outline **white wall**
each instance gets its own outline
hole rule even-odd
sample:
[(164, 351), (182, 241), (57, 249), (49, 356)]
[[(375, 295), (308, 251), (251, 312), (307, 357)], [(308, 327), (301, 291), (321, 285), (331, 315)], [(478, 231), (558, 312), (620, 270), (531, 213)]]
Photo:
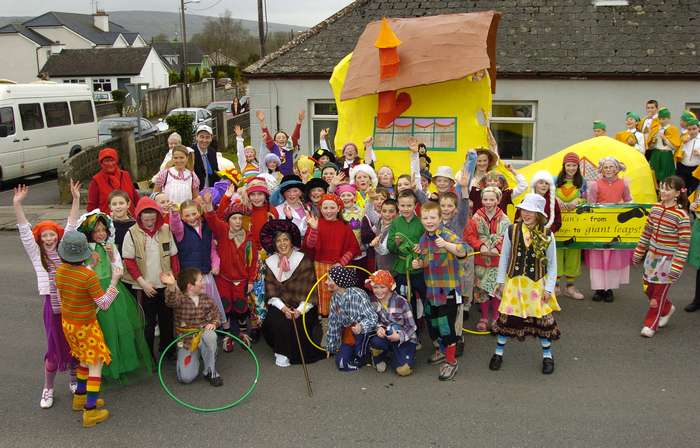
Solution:
[(132, 77), (132, 83), (148, 83), (150, 88), (158, 88), (167, 87), (169, 84), (169, 78), (168, 71), (163, 62), (157, 54), (152, 48), (144, 64), (144, 66), (139, 76)]
[(143, 38), (140, 35), (136, 37), (136, 38), (132, 44), (131, 46), (134, 47), (143, 47), (147, 46), (147, 44)]
[(72, 31), (62, 26), (57, 26), (55, 27), (43, 27), (31, 28), (33, 29), (47, 38), (53, 41), (58, 41), (64, 45), (63, 49), (77, 49), (90, 48), (94, 47), (93, 43)]
[(113, 48), (124, 48), (129, 47), (129, 45), (125, 38), (121, 35), (119, 35), (115, 40), (115, 41), (112, 45)]
[[(643, 117), (646, 99), (655, 99), (670, 109), (675, 124), (686, 103), (700, 103), (700, 82), (696, 81), (578, 80), (528, 80), (498, 79), (494, 101), (537, 101), (537, 116), (534, 155), (535, 161), (544, 158), (570, 145), (592, 137), (592, 121), (599, 120), (606, 122), (610, 136), (623, 129), (626, 111), (635, 111)], [(302, 149), (309, 150), (312, 139), (310, 120), (310, 100), (334, 99), (328, 80), (317, 80), (251, 79), (248, 88), (251, 105), (251, 134), (254, 146), (258, 147), (261, 141), (261, 132), (254, 114), (257, 109), (265, 112), (269, 129), (273, 132), (278, 128), (275, 116), (275, 104), (280, 106), (280, 128), (286, 131), (292, 131), (299, 109), (304, 108), (308, 115), (301, 128)]]
[[(0, 65), (0, 78), (24, 83), (29, 82), (36, 81), (38, 72), (37, 57), (37, 53), (38, 45), (34, 43), (30, 40), (18, 34), (0, 34), (0, 54), (5, 55), (13, 55), (10, 57), (4, 57), (3, 61)], [(46, 59), (42, 57), (41, 52), (44, 52), (49, 48), (39, 49), (40, 67)]]

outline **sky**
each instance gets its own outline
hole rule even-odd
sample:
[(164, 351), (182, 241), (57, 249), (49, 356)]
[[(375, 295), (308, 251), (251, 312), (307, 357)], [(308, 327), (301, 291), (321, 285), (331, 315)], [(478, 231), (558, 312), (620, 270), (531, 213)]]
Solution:
[[(87, 14), (92, 12), (96, 1), (99, 8), (107, 11), (116, 10), (149, 10), (175, 12), (179, 11), (180, 0), (61, 0), (57, 2), (48, 2), (44, 0), (3, 1), (2, 16), (30, 16), (34, 17), (50, 10), (81, 13)], [(352, 0), (267, 0), (268, 21), (310, 27), (330, 16), (340, 9), (352, 2)], [(257, 20), (257, 0), (199, 0), (199, 3), (193, 3), (186, 6), (188, 13), (192, 14), (216, 16), (222, 13), (227, 9), (231, 11), (234, 18)]]

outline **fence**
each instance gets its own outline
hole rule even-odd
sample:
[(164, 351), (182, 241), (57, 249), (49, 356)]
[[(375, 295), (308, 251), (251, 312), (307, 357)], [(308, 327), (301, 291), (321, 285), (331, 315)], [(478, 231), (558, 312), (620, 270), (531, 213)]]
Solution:
[[(154, 117), (166, 115), (171, 110), (175, 108), (184, 107), (183, 99), (184, 97), (184, 84), (177, 84), (164, 88), (147, 90), (142, 101), (142, 109), (145, 117)], [(197, 83), (192, 83), (189, 85), (190, 97), (190, 107), (205, 107), (214, 100), (214, 80), (211, 79)]]
[(121, 116), (120, 102), (112, 101), (113, 102), (97, 103), (95, 105), (95, 109), (98, 120), (103, 118), (112, 117), (116, 117)]

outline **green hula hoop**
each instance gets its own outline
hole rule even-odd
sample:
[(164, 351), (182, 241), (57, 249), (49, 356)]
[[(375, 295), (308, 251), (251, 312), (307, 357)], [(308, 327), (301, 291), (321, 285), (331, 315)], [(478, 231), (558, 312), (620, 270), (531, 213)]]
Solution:
[(193, 405), (182, 400), (175, 396), (165, 383), (162, 373), (162, 365), (165, 358), (165, 354), (180, 341), (186, 337), (195, 335), (198, 331), (193, 331), (183, 334), (178, 337), (168, 345), (161, 355), (158, 364), (158, 377), (161, 386), (168, 396), (177, 403), (193, 411), (204, 413), (210, 413), (219, 412), (230, 409), (237, 406), (245, 400), (253, 391), (257, 385), (260, 374), (260, 366), (259, 361), (253, 350), (240, 339), (232, 334), (221, 330), (215, 330), (215, 332), (230, 337), (242, 345), (254, 360), (256, 368), (256, 373), (253, 382), (243, 395), (235, 401), (220, 407), (210, 408), (204, 408)]
[[(326, 349), (316, 344), (311, 338), (306, 325), (305, 319), (306, 313), (302, 313), (302, 324), (304, 332), (309, 342), (316, 348), (327, 353)], [(304, 302), (304, 310), (308, 305), (311, 295), (318, 285), (329, 273), (325, 273), (314, 283), (308, 293)], [(370, 275), (373, 273), (362, 267), (350, 265), (343, 266), (347, 268), (352, 268), (361, 270)]]

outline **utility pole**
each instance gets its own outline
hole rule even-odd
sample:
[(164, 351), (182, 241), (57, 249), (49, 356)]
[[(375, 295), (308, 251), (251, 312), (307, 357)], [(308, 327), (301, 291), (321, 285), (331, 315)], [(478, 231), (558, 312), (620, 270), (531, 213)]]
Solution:
[(188, 84), (187, 50), (186, 48), (187, 42), (186, 28), (185, 5), (185, 0), (180, 0), (181, 14), (182, 40), (182, 58), (181, 65), (183, 69), (183, 78), (185, 94), (185, 107), (190, 107), (190, 94)]
[(260, 53), (261, 60), (265, 55), (265, 42), (266, 38), (265, 33), (265, 25), (263, 5), (263, 0), (257, 0), (258, 8), (258, 29), (259, 33)]

